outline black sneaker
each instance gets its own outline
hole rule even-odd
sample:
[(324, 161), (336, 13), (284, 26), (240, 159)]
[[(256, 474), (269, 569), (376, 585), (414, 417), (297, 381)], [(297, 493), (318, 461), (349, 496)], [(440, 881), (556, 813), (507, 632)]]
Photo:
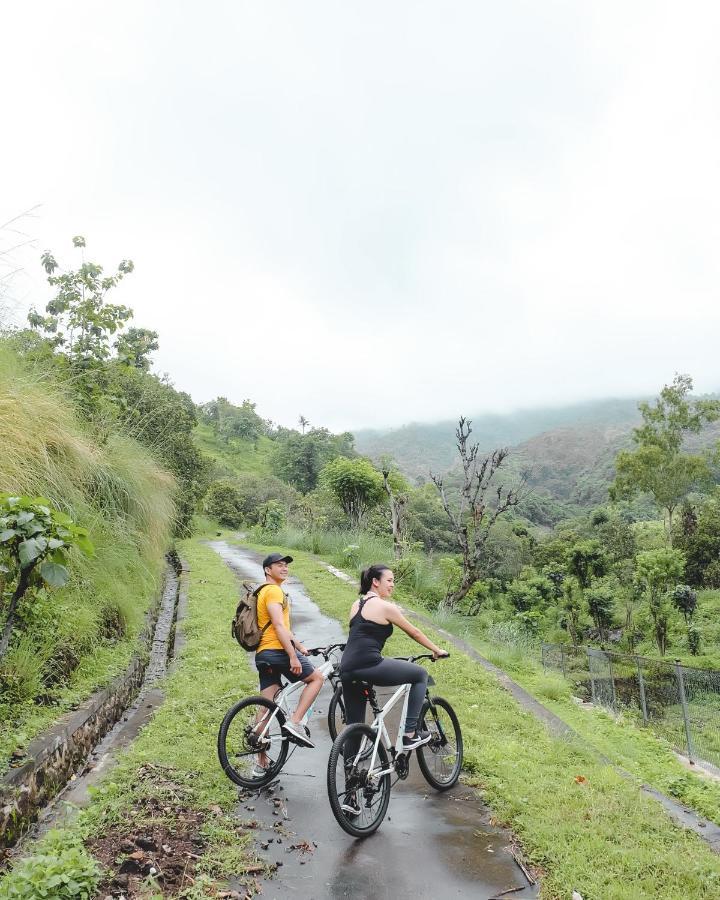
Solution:
[(304, 727), (289, 720), (287, 720), (283, 723), (282, 728), (295, 743), (305, 747), (314, 748), (314, 744), (307, 735)]
[(361, 808), (359, 803), (357, 791), (349, 791), (346, 795), (344, 801), (341, 805), (341, 810), (348, 815), (355, 817), (359, 816), (361, 812)]
[(422, 730), (418, 729), (412, 737), (405, 735), (403, 737), (403, 750), (406, 751), (412, 750), (427, 743), (431, 740), (432, 736), (430, 732), (426, 730)]

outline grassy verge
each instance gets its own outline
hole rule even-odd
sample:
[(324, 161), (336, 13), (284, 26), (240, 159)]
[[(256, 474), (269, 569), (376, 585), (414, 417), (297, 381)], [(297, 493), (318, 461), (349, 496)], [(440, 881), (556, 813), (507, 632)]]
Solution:
[[(585, 897), (618, 900), (710, 898), (720, 895), (720, 861), (698, 837), (675, 826), (658, 804), (576, 742), (556, 740), (529, 714), (524, 712), (490, 674), (457, 652), (435, 672), (439, 692), (453, 703), (463, 724), (469, 780), (480, 788), (497, 817), (508, 824), (522, 841), (529, 859), (544, 870), (543, 898), (568, 898), (575, 888)], [(294, 550), (294, 570), (324, 612), (345, 622), (355, 590), (332, 576), (311, 555)], [(411, 652), (413, 643), (396, 632), (389, 647), (391, 653)]]
[[(198, 810), (203, 821), (198, 834), (204, 841), (195, 870), (195, 884), (183, 890), (182, 897), (212, 896), (216, 879), (241, 875), (257, 863), (251, 848), (251, 832), (231, 813), (236, 802), (236, 792), (219, 767), (215, 747), (218, 726), (226, 709), (239, 697), (256, 689), (256, 679), (241, 651), (229, 638), (228, 622), (237, 601), (236, 579), (215, 554), (196, 540), (185, 542), (178, 548), (191, 567), (188, 616), (183, 626), (186, 639), (179, 666), (166, 681), (166, 701), (127, 751), (123, 753), (117, 767), (95, 791), (92, 802), (71, 826), (43, 840), (34, 849), (34, 856), (51, 853), (59, 845), (72, 845), (79, 837), (91, 845), (94, 839), (113, 829), (130, 832), (161, 823), (173, 831), (183, 810)], [(22, 864), (0, 883), (0, 899), (33, 894), (12, 894), (13, 886), (25, 878)], [(148, 897), (164, 895), (148, 880)], [(146, 821), (150, 801), (153, 805), (152, 821)]]
[(600, 707), (582, 707), (572, 698), (570, 684), (558, 674), (544, 672), (541, 664), (519, 649), (501, 648), (491, 645), (461, 622), (448, 615), (439, 623), (447, 630), (463, 638), (487, 658), (499, 666), (534, 696), (566, 722), (596, 749), (639, 780), (677, 799), (715, 822), (720, 823), (720, 782), (689, 770), (678, 758), (670, 745), (647, 728), (642, 727), (632, 718), (621, 715), (616, 716)]
[[(147, 449), (119, 433), (100, 440), (80, 421), (72, 402), (50, 376), (24, 371), (22, 362), (0, 341), (0, 491), (44, 497), (88, 530), (96, 551), (93, 558), (74, 553), (71, 563), (71, 580), (59, 591), (41, 591), (20, 601), (18, 620), (9, 650), (0, 663), (0, 772), (7, 764), (10, 753), (21, 751), (31, 739), (125, 668), (133, 651), (143, 617), (158, 587), (174, 517), (173, 479), (159, 467)], [(0, 585), (0, 619), (4, 624), (9, 585)]]

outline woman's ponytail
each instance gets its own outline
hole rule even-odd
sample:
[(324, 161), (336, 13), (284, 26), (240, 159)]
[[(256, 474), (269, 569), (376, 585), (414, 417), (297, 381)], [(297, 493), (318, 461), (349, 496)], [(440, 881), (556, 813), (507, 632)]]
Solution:
[(372, 590), (373, 580), (379, 580), (384, 571), (390, 571), (390, 567), (384, 564), (374, 564), (362, 571), (360, 579), (360, 595), (365, 595)]

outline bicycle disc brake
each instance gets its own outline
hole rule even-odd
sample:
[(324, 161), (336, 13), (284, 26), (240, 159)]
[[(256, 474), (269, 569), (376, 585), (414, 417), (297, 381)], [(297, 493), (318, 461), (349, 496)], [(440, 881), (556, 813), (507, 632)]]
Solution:
[(399, 779), (404, 780), (406, 779), (409, 773), (409, 753), (400, 753), (395, 757), (394, 764), (395, 771)]

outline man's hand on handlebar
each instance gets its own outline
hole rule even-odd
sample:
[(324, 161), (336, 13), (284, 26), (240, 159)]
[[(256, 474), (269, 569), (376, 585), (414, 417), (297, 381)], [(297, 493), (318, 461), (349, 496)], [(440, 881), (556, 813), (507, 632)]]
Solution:
[(437, 661), (438, 659), (447, 658), (450, 656), (449, 652), (445, 650), (440, 650), (433, 653), (433, 661)]

